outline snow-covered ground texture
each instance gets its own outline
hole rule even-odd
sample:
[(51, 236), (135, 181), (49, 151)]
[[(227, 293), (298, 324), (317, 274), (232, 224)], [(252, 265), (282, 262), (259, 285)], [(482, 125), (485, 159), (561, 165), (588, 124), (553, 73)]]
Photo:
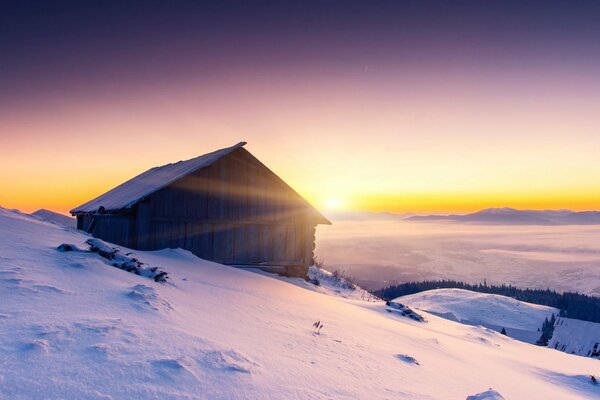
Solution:
[(499, 295), (479, 293), (461, 289), (436, 289), (400, 297), (394, 300), (416, 309), (423, 310), (444, 318), (470, 325), (480, 325), (499, 332), (504, 328), (508, 336), (530, 343), (534, 343), (539, 339), (541, 334), (538, 330), (546, 318), (550, 319), (553, 313), (556, 317), (560, 311), (555, 308), (523, 302), (509, 297)]
[[(87, 235), (11, 211), (0, 210), (0, 399), (422, 399), (461, 399), (493, 389), (507, 399), (581, 399), (600, 398), (600, 387), (590, 383), (589, 375), (600, 376), (600, 362), (518, 342), (485, 328), (466, 326), (427, 314), (428, 323), (420, 323), (385, 311), (385, 305), (316, 292), (267, 276), (201, 260), (183, 250), (169, 250), (133, 253), (141, 262), (166, 269), (171, 279), (165, 284), (112, 267), (98, 253), (55, 250), (60, 243), (72, 243), (83, 249)], [(318, 320), (324, 325), (319, 336), (313, 333), (312, 326)]]
[(313, 265), (309, 267), (308, 274), (308, 279), (284, 277), (276, 274), (256, 269), (247, 269), (257, 273), (295, 285), (305, 289), (332, 296), (342, 297), (343, 298), (385, 304), (383, 300), (374, 295), (367, 290), (355, 284), (348, 280), (343, 276), (323, 269)]
[(334, 220), (331, 226), (319, 226), (317, 230), (317, 255), (329, 270), (340, 270), (355, 278), (360, 285), (372, 289), (403, 282), (412, 281), (450, 279), (482, 284), (485, 278), (489, 284), (512, 284), (516, 286), (544, 289), (551, 288), (560, 291), (576, 291), (587, 294), (600, 296), (600, 225), (535, 226), (531, 225), (477, 225), (459, 222), (412, 222), (383, 214), (374, 219), (350, 220)]
[(553, 335), (548, 345), (549, 347), (572, 354), (575, 354), (588, 357), (600, 358), (600, 324), (592, 322), (559, 317), (556, 321)]

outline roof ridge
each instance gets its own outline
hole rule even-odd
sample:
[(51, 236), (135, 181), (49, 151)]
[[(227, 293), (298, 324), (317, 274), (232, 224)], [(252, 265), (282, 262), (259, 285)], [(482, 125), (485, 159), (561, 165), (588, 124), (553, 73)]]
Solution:
[(198, 156), (185, 160), (181, 160), (158, 166), (152, 168), (150, 169), (158, 168), (167, 167), (165, 166), (173, 165), (194, 160), (199, 158), (202, 157), (208, 156), (219, 152), (227, 150), (229, 154), (229, 152), (234, 150), (247, 144), (248, 143), (244, 141), (240, 141), (234, 145), (227, 147), (215, 150), (208, 153), (202, 154)]
[(102, 207), (106, 210), (118, 210), (130, 208), (146, 197), (176, 181), (192, 173), (209, 166), (221, 158), (229, 154), (235, 150), (247, 144), (245, 141), (241, 141), (234, 145), (219, 149), (190, 159), (153, 167), (137, 175), (123, 183), (87, 202), (71, 210), (70, 214), (96, 212)]

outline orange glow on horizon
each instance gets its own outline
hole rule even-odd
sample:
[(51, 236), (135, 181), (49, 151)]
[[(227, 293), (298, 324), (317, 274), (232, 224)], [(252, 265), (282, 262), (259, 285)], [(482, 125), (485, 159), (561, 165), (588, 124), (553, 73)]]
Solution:
[[(318, 194), (312, 195), (299, 191), (309, 202), (322, 211), (361, 211), (407, 213), (467, 213), (493, 207), (509, 207), (519, 209), (570, 209), (576, 211), (597, 210), (600, 203), (600, 189), (594, 193), (571, 191), (552, 194), (546, 193), (539, 193), (535, 196), (525, 193), (506, 195), (501, 194), (451, 193), (430, 194), (426, 193), (396, 194), (360, 194), (344, 198), (323, 196)], [(10, 203), (0, 203), (2, 207), (19, 209), (24, 212), (33, 212), (43, 207), (69, 216), (69, 210), (111, 189), (125, 180), (101, 180), (100, 175), (95, 183), (78, 187), (68, 183), (58, 187), (51, 181), (44, 184), (40, 182), (34, 187), (21, 186), (12, 197)], [(40, 196), (40, 192), (49, 193), (49, 196)], [(287, 182), (294, 186), (294, 182)]]
[[(6, 108), (0, 110), (0, 206), (28, 211), (44, 208), (64, 212), (95, 197), (151, 167), (190, 158), (245, 140), (247, 149), (319, 209), (407, 212), (468, 212), (488, 207), (600, 209), (600, 178), (598, 120), (590, 105), (598, 103), (597, 92), (550, 85), (545, 80), (531, 81), (525, 92), (520, 82), (489, 90), (462, 79), (448, 82), (445, 88), (391, 81), (381, 87), (343, 75), (335, 79), (315, 81), (313, 76), (298, 76), (292, 94), (281, 77), (229, 82), (228, 86), (180, 86), (148, 88), (113, 98), (100, 96), (68, 98), (23, 110)], [(528, 91), (547, 94), (534, 100), (521, 94)], [(564, 103), (556, 100), (559, 96), (570, 100)], [(363, 93), (379, 94), (365, 97)]]

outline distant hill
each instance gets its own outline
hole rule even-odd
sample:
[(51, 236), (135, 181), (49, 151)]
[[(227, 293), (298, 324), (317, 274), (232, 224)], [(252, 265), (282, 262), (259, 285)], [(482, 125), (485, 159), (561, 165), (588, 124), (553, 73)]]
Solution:
[(31, 214), (32, 215), (49, 222), (52, 222), (61, 225), (74, 228), (76, 227), (76, 221), (74, 218), (52, 211), (45, 209), (40, 209)]
[(500, 295), (481, 293), (460, 289), (436, 289), (396, 298), (395, 301), (432, 314), (469, 325), (481, 325), (493, 330), (500, 332), (504, 329), (510, 337), (529, 343), (535, 343), (540, 337), (539, 329), (546, 318), (550, 318), (552, 314), (558, 315), (560, 311), (556, 308), (524, 302), (510, 297)]
[(569, 210), (519, 210), (511, 208), (490, 208), (473, 213), (464, 215), (451, 214), (449, 215), (436, 215), (414, 216), (406, 218), (406, 220), (413, 221), (448, 221), (491, 224), (528, 225), (587, 225), (600, 224), (600, 211), (590, 211), (576, 212)]

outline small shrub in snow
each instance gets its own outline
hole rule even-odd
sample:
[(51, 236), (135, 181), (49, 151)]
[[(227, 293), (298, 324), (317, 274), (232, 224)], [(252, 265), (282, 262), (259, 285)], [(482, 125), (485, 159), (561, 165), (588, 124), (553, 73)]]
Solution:
[(315, 267), (322, 270), (326, 268), (325, 267), (324, 262), (316, 257), (314, 257), (313, 264)]
[(322, 282), (341, 289), (348, 290), (356, 290), (357, 288), (353, 278), (349, 277), (345, 272), (336, 269), (334, 272), (330, 272), (324, 269), (324, 264), (322, 261), (315, 259), (314, 265), (310, 267), (308, 273), (309, 281), (315, 285), (320, 286)]
[(353, 278), (348, 275), (343, 271), (337, 270), (336, 268), (336, 270), (332, 272), (332, 276), (337, 280), (340, 282), (340, 286), (341, 286), (348, 289), (356, 289), (357, 286)]
[(110, 261), (112, 266), (135, 274), (153, 279), (154, 281), (164, 283), (169, 279), (167, 272), (159, 270), (157, 267), (149, 267), (137, 259), (121, 253), (118, 249), (111, 247), (99, 239), (88, 239), (85, 243), (90, 247), (90, 251), (97, 253), (104, 258)]
[(364, 301), (373, 302), (379, 302), (383, 301), (368, 291), (359, 287), (352, 278), (339, 270), (331, 272), (322, 268), (324, 266), (323, 262), (317, 260), (314, 265), (310, 266), (308, 272), (308, 277), (307, 281), (317, 286), (321, 286), (325, 291), (329, 291), (336, 295), (342, 296), (348, 298), (360, 299)]
[(313, 333), (316, 334), (320, 334), (321, 329), (324, 327), (320, 320), (314, 323), (313, 324)]

